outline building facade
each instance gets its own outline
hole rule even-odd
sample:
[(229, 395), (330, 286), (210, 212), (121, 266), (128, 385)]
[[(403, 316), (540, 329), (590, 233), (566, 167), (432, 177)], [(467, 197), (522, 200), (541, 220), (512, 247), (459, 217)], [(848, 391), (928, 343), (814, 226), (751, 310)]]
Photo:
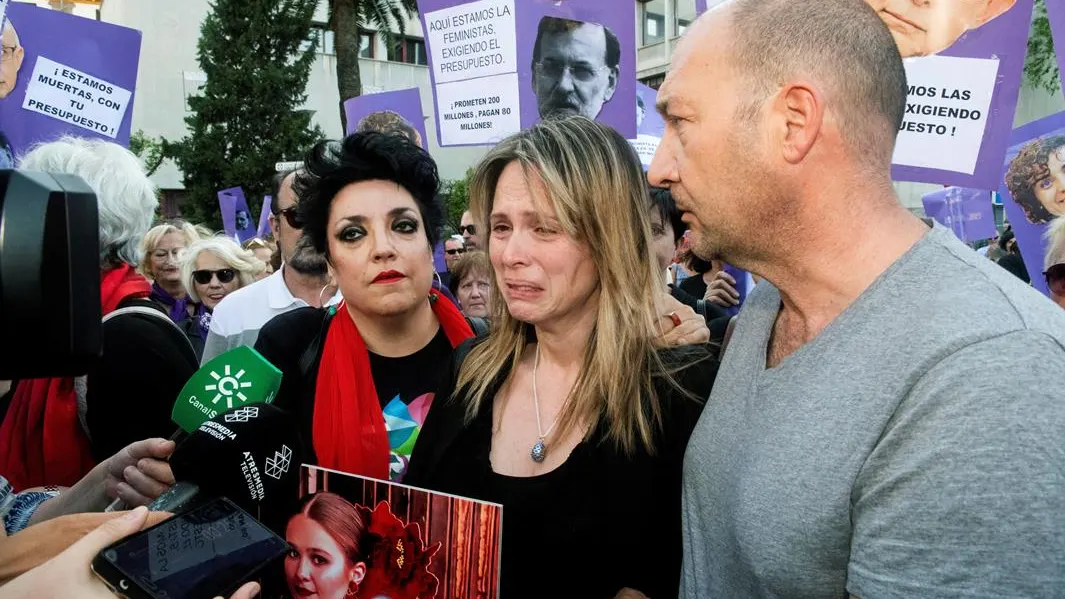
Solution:
[[(196, 93), (205, 80), (195, 57), (200, 25), (210, 9), (208, 0), (34, 0), (37, 4), (137, 29), (144, 33), (133, 114), (133, 130), (143, 130), (147, 135), (177, 140), (186, 134), (184, 119), (188, 112), (187, 98)], [(364, 93), (416, 87), (420, 89), (430, 146), (444, 179), (459, 179), (483, 156), (484, 148), (441, 148), (437, 145), (429, 73), (420, 23), (416, 17), (407, 23), (399, 48), (388, 48), (381, 34), (368, 30), (362, 34), (361, 70)], [(665, 77), (676, 43), (695, 18), (695, 0), (634, 0), (637, 46), (637, 79), (656, 89)], [(323, 0), (315, 16), (316, 60), (308, 83), (306, 108), (314, 113), (314, 120), (330, 138), (342, 136), (333, 36), (327, 27), (327, 3)], [(1055, 95), (1024, 87), (1014, 122), (1018, 126), (1065, 109), (1065, 100), (1060, 93)], [(175, 210), (183, 188), (181, 173), (167, 160), (152, 177), (166, 194), (169, 212)], [(921, 196), (941, 186), (902, 182), (895, 184), (903, 204), (921, 214)]]

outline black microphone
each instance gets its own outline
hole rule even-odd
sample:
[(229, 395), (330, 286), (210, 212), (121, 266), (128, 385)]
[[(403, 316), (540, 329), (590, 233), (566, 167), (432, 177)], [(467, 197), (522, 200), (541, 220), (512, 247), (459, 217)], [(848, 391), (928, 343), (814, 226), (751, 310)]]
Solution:
[(287, 502), (298, 496), (300, 467), (303, 461), (302, 444), (299, 433), (291, 415), (272, 404), (256, 404), (234, 408), (206, 421), (186, 438), (175, 450), (169, 461), (177, 483), (149, 506), (151, 510), (173, 512), (192, 508), (204, 501), (224, 496), (254, 516), (267, 501)]

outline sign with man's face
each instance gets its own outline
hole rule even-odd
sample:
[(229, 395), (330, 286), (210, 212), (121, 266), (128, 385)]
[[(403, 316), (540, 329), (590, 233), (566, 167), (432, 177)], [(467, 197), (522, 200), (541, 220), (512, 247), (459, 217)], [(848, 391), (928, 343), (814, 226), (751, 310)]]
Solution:
[(430, 64), (440, 145), (488, 145), (546, 118), (580, 115), (608, 124), (630, 139), (636, 136), (635, 99), (635, 11), (619, 11), (614, 0), (421, 0), (420, 7)]
[(255, 237), (257, 232), (252, 223), (251, 213), (243, 190), (240, 186), (219, 191), (218, 196), (220, 204), (220, 213), (222, 218), (224, 230), (227, 236), (237, 239), (241, 244)]
[(1022, 126), (1014, 130), (1006, 153), (999, 191), (1006, 215), (1013, 228), (1021, 255), (1034, 287), (1045, 294), (1050, 294), (1043, 276), (1046, 242), (1044, 235), (1049, 222), (1055, 218), (1065, 217), (1065, 111)]
[[(923, 182), (970, 188), (991, 189), (997, 188), (1002, 156), (1007, 146), (1018, 99), (1034, 0), (865, 0), (891, 33), (904, 60), (909, 90), (903, 122), (899, 128), (893, 160), (892, 177), (897, 180)], [(723, 0), (708, 0), (708, 9), (717, 6)]]
[(141, 36), (139, 31), (18, 2), (10, 2), (2, 32), (2, 59), (0, 63), (0, 128), (16, 155), (38, 142), (69, 135), (100, 138), (125, 145), (129, 142), (133, 97), (138, 71)]

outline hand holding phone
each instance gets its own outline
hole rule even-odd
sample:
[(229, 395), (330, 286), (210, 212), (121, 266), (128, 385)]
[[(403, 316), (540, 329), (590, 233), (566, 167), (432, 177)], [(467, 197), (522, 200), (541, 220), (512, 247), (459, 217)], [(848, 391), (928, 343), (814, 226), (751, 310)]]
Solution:
[(139, 508), (126, 514), (109, 520), (85, 536), (52, 559), (22, 575), (0, 588), (0, 599), (14, 599), (26, 597), (52, 598), (57, 597), (77, 597), (81, 599), (114, 599), (114, 595), (103, 582), (93, 575), (90, 565), (93, 559), (100, 550), (120, 539), (141, 530), (145, 525), (149, 513), (146, 508)]
[[(116, 594), (129, 599), (196, 599), (228, 595), (235, 592), (237, 597), (246, 597), (250, 587), (241, 584), (256, 577), (262, 569), (287, 553), (289, 544), (227, 499), (222, 498), (213, 500), (151, 528), (139, 532), (103, 548), (92, 561), (92, 569)], [(258, 592), (257, 584), (251, 591)]]

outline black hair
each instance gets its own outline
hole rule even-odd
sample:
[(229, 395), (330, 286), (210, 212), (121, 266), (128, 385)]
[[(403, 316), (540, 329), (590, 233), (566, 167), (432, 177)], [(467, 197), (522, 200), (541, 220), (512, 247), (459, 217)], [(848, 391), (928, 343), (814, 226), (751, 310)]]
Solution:
[(681, 220), (682, 214), (677, 207), (669, 189), (656, 187), (649, 187), (650, 195), (651, 205), (659, 214), (663, 223), (668, 223), (672, 226), (673, 232), (673, 240), (675, 245), (680, 241), (687, 227), (685, 223)]
[(532, 64), (534, 65), (539, 62), (541, 51), (541, 42), (544, 35), (548, 33), (553, 34), (565, 33), (585, 24), (600, 26), (604, 30), (606, 44), (605, 65), (611, 69), (619, 67), (621, 55), (620, 43), (616, 34), (607, 27), (596, 23), (589, 23), (556, 17), (545, 16), (539, 23), (533, 50)]
[(284, 180), (295, 171), (293, 169), (281, 172), (275, 173), (272, 177), (270, 182), (271, 200), (271, 213), (276, 216), (281, 211), (279, 198)]
[(322, 141), (315, 145), (308, 155), (303, 168), (296, 176), (293, 189), (299, 199), (298, 214), (303, 223), (303, 230), (315, 250), (328, 257), (327, 231), (330, 208), (337, 194), (348, 185), (362, 181), (381, 180), (394, 182), (410, 193), (418, 207), (429, 247), (435, 247), (439, 239), (443, 221), (443, 212), (437, 199), (440, 182), (436, 164), (431, 156), (405, 137), (374, 132), (357, 132), (340, 141)]

